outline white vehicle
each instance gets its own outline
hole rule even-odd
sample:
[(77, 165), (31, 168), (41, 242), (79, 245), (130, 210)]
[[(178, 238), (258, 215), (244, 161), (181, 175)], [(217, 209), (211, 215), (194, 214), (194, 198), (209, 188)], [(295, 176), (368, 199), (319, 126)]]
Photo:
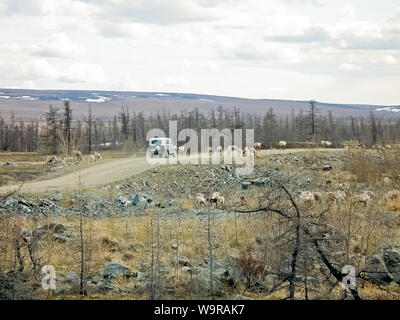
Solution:
[(156, 155), (159, 157), (176, 157), (177, 151), (177, 146), (173, 144), (172, 139), (170, 138), (166, 138), (160, 137), (162, 138), (154, 138), (150, 139), (149, 144), (149, 151), (152, 158)]

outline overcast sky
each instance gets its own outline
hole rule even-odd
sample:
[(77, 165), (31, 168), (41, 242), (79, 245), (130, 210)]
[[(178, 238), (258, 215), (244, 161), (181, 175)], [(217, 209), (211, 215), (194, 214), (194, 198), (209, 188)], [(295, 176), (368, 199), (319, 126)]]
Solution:
[(119, 90), (200, 93), (252, 98), (307, 99), (313, 98), (320, 101), (349, 103), (400, 104), (400, 0), (155, 0), (0, 0), (0, 88)]

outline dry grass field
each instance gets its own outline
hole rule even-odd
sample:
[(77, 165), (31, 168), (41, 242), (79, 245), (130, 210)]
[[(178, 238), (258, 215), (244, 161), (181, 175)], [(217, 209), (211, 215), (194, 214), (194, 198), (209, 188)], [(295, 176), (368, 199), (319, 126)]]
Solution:
[[(0, 152), (0, 186), (12, 185), (54, 178), (73, 172), (99, 164), (99, 162), (88, 163), (87, 162), (62, 168), (55, 171), (49, 171), (45, 164), (46, 159), (48, 155), (36, 152)], [(104, 151), (102, 154), (103, 160), (106, 161), (124, 158), (135, 155), (137, 156), (141, 156), (145, 153), (137, 153), (117, 151)], [(5, 166), (6, 163), (16, 164), (16, 166)]]
[[(96, 196), (108, 200), (105, 210), (107, 216), (96, 215), (94, 207), (79, 201), (85, 197), (86, 191), (77, 189), (64, 193), (59, 207), (75, 213), (46, 217), (32, 209), (32, 213), (21, 215), (15, 206), (0, 213), (0, 283), (2, 297), (45, 299), (147, 299), (151, 298), (178, 299), (210, 298), (209, 289), (201, 277), (208, 273), (211, 253), (217, 276), (212, 293), (217, 299), (234, 297), (240, 295), (253, 299), (286, 299), (288, 294), (288, 282), (284, 280), (291, 257), (295, 235), (293, 222), (273, 213), (254, 209), (269, 207), (288, 214), (294, 213), (289, 200), (267, 185), (243, 190), (238, 183), (238, 188), (226, 180), (218, 190), (225, 198), (225, 204), (218, 208), (211, 205), (204, 206), (196, 204), (195, 195), (201, 191), (206, 194), (211, 188), (200, 173), (210, 169), (206, 165), (193, 170), (177, 165), (149, 171), (127, 180), (143, 191), (153, 190), (153, 200), (163, 204), (166, 198), (165, 191), (169, 186), (162, 182), (175, 179), (181, 175), (181, 186), (187, 186), (190, 195), (173, 195), (176, 205), (170, 208), (157, 205), (148, 206), (138, 214), (126, 214), (115, 206), (117, 196), (121, 197), (121, 190), (113, 183), (109, 189), (96, 190)], [(340, 268), (340, 264), (351, 264), (358, 270), (368, 270), (369, 258), (389, 248), (397, 251), (400, 246), (400, 198), (384, 199), (387, 192), (400, 188), (397, 179), (400, 173), (397, 159), (399, 155), (396, 150), (381, 156), (375, 150), (361, 151), (340, 151), (340, 155), (315, 151), (291, 154), (262, 156), (256, 159), (256, 177), (278, 174), (300, 180), (298, 189), (291, 189), (301, 212), (302, 226), (312, 232), (335, 267)], [(332, 277), (314, 250), (313, 243), (305, 233), (298, 238), (300, 242), (294, 299), (342, 299), (344, 295), (342, 284)], [(397, 273), (392, 273), (393, 281), (378, 283), (361, 274), (357, 279), (358, 293), (364, 299), (400, 299), (400, 288), (395, 277)], [(1, 154), (1, 161), (12, 160), (22, 166), (3, 170), (22, 168), (36, 169), (46, 156), (37, 154)], [(37, 269), (44, 265), (54, 266), (57, 274), (57, 290), (46, 291), (41, 288), (41, 276)], [(349, 185), (348, 196), (342, 201), (328, 202), (327, 193), (335, 191), (337, 183)], [(104, 265), (109, 262), (129, 268), (129, 274), (118, 275), (108, 282)], [(298, 192), (306, 190), (320, 194), (322, 200), (314, 202), (310, 205), (301, 203)], [(53, 229), (43, 233), (38, 241), (32, 242), (36, 231), (50, 223), (61, 226), (63, 239)], [(86, 295), (79, 294), (79, 276), (82, 270), (82, 251), (84, 258), (84, 279)], [(371, 199), (361, 203), (353, 199), (367, 190), (374, 194)], [(104, 159), (121, 159), (125, 154), (104, 153)], [(334, 170), (324, 171), (320, 168), (326, 163), (328, 158)], [(21, 236), (21, 230), (30, 230), (27, 237)], [(23, 195), (26, 202), (34, 201), (27, 195)], [(289, 165), (297, 161), (304, 161), (299, 165)], [(386, 176), (391, 180), (387, 183), (382, 182)]]

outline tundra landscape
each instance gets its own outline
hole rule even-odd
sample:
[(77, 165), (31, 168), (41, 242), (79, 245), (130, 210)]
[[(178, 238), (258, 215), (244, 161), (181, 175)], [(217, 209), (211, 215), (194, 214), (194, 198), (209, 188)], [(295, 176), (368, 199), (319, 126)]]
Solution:
[[(72, 112), (71, 101), (66, 100), (50, 106), (43, 119), (26, 123), (13, 114), (10, 121), (1, 120), (0, 137), (2, 151), (0, 155), (1, 231), (0, 237), (1, 295), (3, 299), (306, 299), (398, 299), (400, 294), (399, 242), (400, 204), (400, 145), (397, 119), (378, 118), (372, 111), (367, 118), (356, 116), (347, 119), (322, 112), (317, 102), (311, 101), (304, 111), (280, 119), (271, 108), (262, 116), (241, 113), (239, 109), (217, 108), (205, 114), (196, 109), (179, 113), (158, 112), (153, 115), (137, 114), (124, 106), (113, 118), (95, 117), (96, 106), (87, 105), (87, 114), (77, 120)], [(224, 138), (220, 135), (221, 146), (207, 149), (206, 154), (188, 155), (187, 140), (178, 141), (176, 158), (192, 158), (188, 163), (153, 164), (145, 160), (149, 142), (144, 133), (154, 127), (167, 128), (171, 120), (177, 121), (179, 130), (188, 127), (196, 131), (206, 128), (219, 130), (255, 127), (254, 137), (257, 142), (250, 146), (224, 145)], [(254, 160), (254, 169), (249, 175), (238, 174), (236, 160), (243, 156)], [(348, 288), (343, 286), (345, 266), (353, 266), (356, 286)], [(54, 268), (54, 288), (49, 290), (43, 283), (45, 266)], [(200, 156), (212, 159), (216, 155), (220, 156), (217, 164), (194, 161)]]
[[(30, 318), (34, 308), (54, 318), (64, 313), (60, 301), (68, 300), (67, 307), (74, 317), (81, 315), (73, 304), (102, 306), (115, 316), (122, 308), (98, 300), (128, 300), (129, 315), (136, 316), (143, 309), (146, 318), (192, 318), (196, 316), (256, 318), (253, 314), (271, 315), (270, 306), (278, 307), (280, 317), (290, 310), (300, 314), (300, 305), (312, 306), (320, 300), (333, 300), (337, 314), (348, 315), (336, 301), (352, 307), (356, 300), (400, 300), (400, 9), (398, 0), (266, 0), (0, 0), (0, 293), (1, 307), (9, 306), (12, 316), (25, 310)], [(312, 309), (307, 315), (326, 316), (325, 301), (322, 313)], [(18, 300), (37, 300), (25, 309)], [(41, 301), (61, 307), (53, 313)], [(363, 304), (363, 311), (377, 304)]]

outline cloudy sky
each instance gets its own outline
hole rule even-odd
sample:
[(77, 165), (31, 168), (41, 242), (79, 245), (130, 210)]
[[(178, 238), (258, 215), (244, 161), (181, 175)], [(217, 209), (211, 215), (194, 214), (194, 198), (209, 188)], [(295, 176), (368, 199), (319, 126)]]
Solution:
[(134, 0), (0, 0), (0, 88), (119, 90), (202, 93), (253, 98), (304, 99), (314, 98), (320, 101), (351, 103), (400, 104), (400, 1), (394, 0)]

